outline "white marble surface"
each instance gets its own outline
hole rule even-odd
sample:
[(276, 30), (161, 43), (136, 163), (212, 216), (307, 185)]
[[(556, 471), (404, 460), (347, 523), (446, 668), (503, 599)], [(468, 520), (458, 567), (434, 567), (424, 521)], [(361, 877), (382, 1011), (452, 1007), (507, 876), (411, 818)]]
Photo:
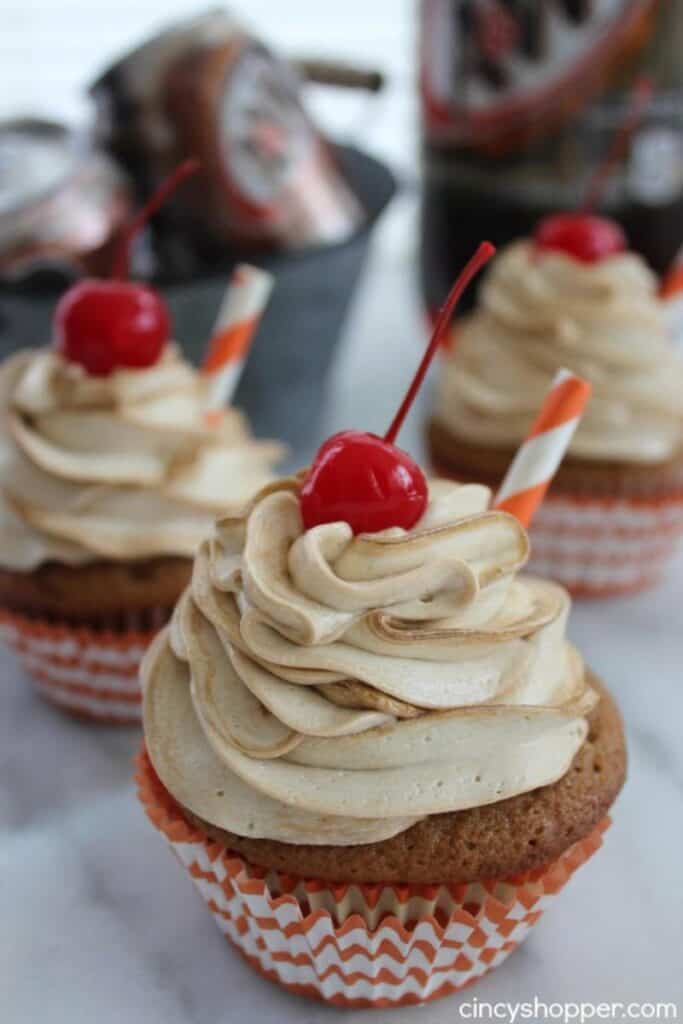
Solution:
[[(8, 1024), (90, 1024), (213, 1024), (243, 1020), (280, 1024), (350, 1018), (351, 1014), (297, 999), (257, 977), (225, 943), (191, 883), (144, 816), (133, 795), (131, 760), (140, 740), (135, 730), (91, 727), (71, 720), (36, 698), (11, 657), (2, 654), (0, 738), (0, 1019)], [(570, 630), (591, 664), (607, 680), (618, 697), (626, 719), (630, 750), (630, 776), (602, 851), (580, 871), (523, 947), (469, 992), (420, 1009), (375, 1012), (373, 1020), (456, 1022), (463, 999), (498, 1000), (677, 1001), (683, 1015), (682, 949), (683, 751), (681, 740), (683, 717), (683, 555), (658, 589), (640, 597), (577, 605)], [(420, 353), (422, 333), (412, 256), (403, 242), (415, 211), (411, 200), (401, 200), (384, 224), (339, 353), (327, 428), (354, 426), (379, 430), (386, 424)], [(419, 432), (428, 397), (424, 395), (401, 441), (419, 455)]]

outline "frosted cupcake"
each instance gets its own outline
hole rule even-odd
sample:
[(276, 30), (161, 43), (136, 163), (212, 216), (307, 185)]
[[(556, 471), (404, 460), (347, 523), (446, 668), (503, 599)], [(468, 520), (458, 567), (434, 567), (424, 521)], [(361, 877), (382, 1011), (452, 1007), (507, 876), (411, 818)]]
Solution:
[[(600, 845), (607, 813), (623, 782), (626, 756), (619, 717), (611, 698), (564, 636), (570, 600), (559, 585), (520, 574), (529, 553), (526, 532), (513, 515), (489, 509), (490, 491), (481, 485), (426, 480), (414, 462), (385, 438), (348, 431), (325, 443), (307, 475), (264, 488), (241, 516), (222, 518), (197, 553), (192, 582), (143, 662), (145, 748), (139, 762), (139, 793), (151, 819), (195, 880), (222, 931), (260, 972), (294, 991), (347, 1006), (417, 1003), (457, 990), (502, 961), (524, 937), (551, 897)], [(405, 403), (387, 435), (392, 439), (405, 413)]]
[(55, 316), (55, 347), (23, 351), (6, 360), (0, 369), (0, 617), (4, 639), (18, 651), (43, 694), (75, 712), (117, 720), (140, 719), (139, 659), (154, 632), (164, 623), (190, 576), (193, 554), (217, 512), (238, 508), (270, 478), (272, 465), (282, 453), (280, 446), (253, 440), (239, 413), (230, 409), (206, 422), (208, 379), (188, 364), (169, 340), (170, 322), (165, 306), (155, 291), (129, 281), (82, 281), (63, 296)]
[(502, 961), (525, 935), (551, 897), (595, 849), (624, 776), (624, 744), (619, 718), (611, 698), (564, 637), (570, 598), (559, 585), (519, 574), (529, 550), (525, 532), (511, 515), (488, 511), (489, 492), (482, 486), (433, 482), (426, 512), (411, 531), (397, 529), (355, 536), (345, 521), (304, 529), (296, 480), (262, 493), (244, 517), (222, 520), (197, 555), (191, 587), (144, 662), (146, 755), (140, 763), (140, 791), (150, 816), (195, 879), (222, 930), (261, 972), (296, 991), (351, 1006), (420, 1001), (458, 989)]
[(540, 398), (560, 364), (592, 382), (593, 397), (532, 529), (532, 567), (557, 579), (577, 593), (605, 594), (641, 588), (657, 580), (683, 527), (683, 362), (671, 341), (664, 306), (658, 295), (658, 281), (639, 256), (628, 251), (617, 226), (595, 217), (565, 214), (542, 222), (534, 238), (508, 246), (495, 261), (481, 291), (479, 309), (459, 326), (442, 363), (429, 437), (432, 460), (438, 471), (462, 480), (477, 479), (497, 488), (520, 441), (524, 438)]

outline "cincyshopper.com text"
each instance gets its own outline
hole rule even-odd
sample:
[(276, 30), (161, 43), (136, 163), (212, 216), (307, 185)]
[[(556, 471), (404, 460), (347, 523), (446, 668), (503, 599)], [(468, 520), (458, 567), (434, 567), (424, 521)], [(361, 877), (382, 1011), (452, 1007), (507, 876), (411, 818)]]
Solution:
[(562, 1024), (587, 1024), (595, 1021), (654, 1022), (679, 1020), (678, 1006), (672, 1002), (545, 1002), (537, 998), (524, 1002), (493, 1002), (475, 999), (458, 1004), (459, 1020), (478, 1022), (496, 1021), (502, 1024), (517, 1024), (521, 1021), (541, 1022), (552, 1021)]

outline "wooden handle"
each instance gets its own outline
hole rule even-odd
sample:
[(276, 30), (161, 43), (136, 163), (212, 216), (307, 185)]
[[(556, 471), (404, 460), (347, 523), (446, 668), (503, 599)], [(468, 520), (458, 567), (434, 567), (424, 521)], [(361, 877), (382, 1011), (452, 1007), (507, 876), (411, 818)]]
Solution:
[(355, 67), (341, 62), (318, 59), (301, 58), (293, 60), (293, 65), (305, 80), (320, 84), (352, 89), (364, 90), (375, 93), (380, 91), (385, 86), (385, 77), (383, 73), (376, 69)]

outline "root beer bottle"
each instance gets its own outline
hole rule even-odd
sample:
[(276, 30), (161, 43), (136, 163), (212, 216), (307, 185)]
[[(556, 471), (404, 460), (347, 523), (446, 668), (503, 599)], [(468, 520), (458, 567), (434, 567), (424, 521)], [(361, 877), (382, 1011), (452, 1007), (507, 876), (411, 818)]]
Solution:
[(481, 236), (500, 244), (528, 234), (542, 215), (578, 206), (624, 112), (635, 76), (646, 73), (652, 77), (657, 92), (632, 140), (623, 162), (603, 195), (602, 212), (622, 223), (631, 245), (661, 274), (670, 266), (683, 241), (683, 69), (679, 57), (683, 43), (683, 5), (676, 0), (421, 0), (420, 81), (423, 137), (422, 270), (424, 296), (430, 314), (439, 307), (457, 268)]

